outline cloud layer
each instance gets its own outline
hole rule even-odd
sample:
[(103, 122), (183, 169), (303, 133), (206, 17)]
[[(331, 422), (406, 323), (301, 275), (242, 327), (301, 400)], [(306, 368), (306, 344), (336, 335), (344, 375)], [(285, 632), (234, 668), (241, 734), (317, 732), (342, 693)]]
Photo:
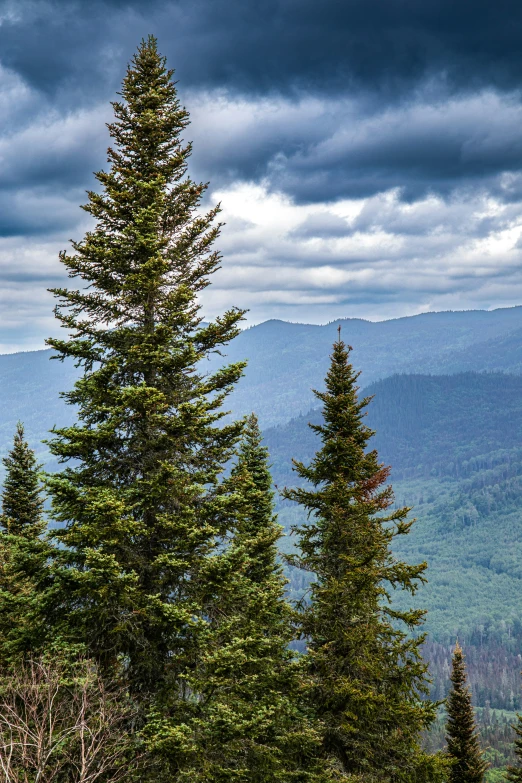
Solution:
[(383, 318), (435, 309), (503, 306), (522, 302), (522, 53), (517, 36), (522, 10), (518, 3), (457, 0), (354, 1), (271, 0), (263, 5), (249, 0), (94, 0), (90, 3), (59, 0), (0, 2), (0, 350), (39, 346), (54, 327), (47, 287), (63, 277), (56, 253), (85, 230), (85, 214), (78, 208), (97, 168), (104, 167), (110, 105), (136, 43), (150, 32), (159, 33), (160, 47), (177, 71), (180, 93), (193, 118), (188, 135), (194, 142), (192, 176), (211, 182), (209, 199), (221, 200), (227, 225), (220, 240), (225, 264), (203, 301), (209, 316), (232, 304), (250, 307), (250, 322), (272, 317), (323, 322), (342, 315)]

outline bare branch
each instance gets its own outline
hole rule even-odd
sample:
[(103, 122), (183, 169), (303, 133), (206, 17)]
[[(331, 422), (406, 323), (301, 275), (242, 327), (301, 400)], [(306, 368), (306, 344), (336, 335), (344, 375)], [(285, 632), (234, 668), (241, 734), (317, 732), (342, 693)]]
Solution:
[(56, 660), (41, 659), (27, 663), (14, 671), (1, 672), (0, 705), (0, 783), (51, 783), (63, 778), (72, 783), (95, 783), (103, 778), (103, 783), (117, 783), (141, 766), (142, 756), (132, 747), (127, 728), (135, 716), (135, 709), (125, 689), (118, 685), (104, 683), (95, 664), (89, 660), (80, 660), (72, 666)]

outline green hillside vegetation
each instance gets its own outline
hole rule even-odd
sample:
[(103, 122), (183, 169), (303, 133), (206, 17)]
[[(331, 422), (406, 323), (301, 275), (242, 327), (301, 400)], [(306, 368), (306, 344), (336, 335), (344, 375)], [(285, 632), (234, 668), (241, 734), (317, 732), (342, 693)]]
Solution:
[[(428, 609), (427, 628), (435, 641), (450, 643), (457, 635), (464, 640), (471, 639), (477, 628), (482, 628), (482, 636), (513, 644), (512, 626), (520, 617), (519, 598), (522, 582), (522, 379), (515, 376), (467, 373), (453, 376), (394, 376), (367, 387), (363, 393), (375, 395), (368, 409), (367, 424), (377, 431), (372, 443), (384, 463), (392, 466), (391, 478), (395, 492), (397, 506), (412, 505), (418, 521), (407, 538), (397, 544), (397, 555), (409, 562), (429, 561), (429, 583), (420, 589), (416, 600)], [(306, 422), (319, 422), (319, 411), (311, 411), (308, 416), (300, 416), (283, 426), (266, 430), (265, 437), (271, 456), (274, 480), (279, 487), (296, 482), (291, 470), (291, 457), (305, 461), (310, 459), (316, 447), (316, 439)], [(295, 509), (280, 501), (280, 520), (288, 530), (297, 520)], [(303, 586), (303, 577), (300, 573), (292, 581), (296, 594)]]
[[(360, 395), (375, 395), (368, 408), (367, 423), (377, 432), (369, 445), (376, 447), (383, 462), (392, 465), (391, 479), (395, 491), (396, 506), (413, 505), (417, 520), (410, 534), (396, 544), (396, 555), (410, 562), (428, 561), (428, 583), (420, 588), (414, 604), (428, 609), (426, 627), (430, 636), (424, 652), (432, 677), (431, 698), (441, 700), (449, 692), (452, 649), (457, 635), (464, 643), (480, 738), (491, 767), (485, 778), (495, 782), (505, 765), (514, 762), (513, 722), (522, 705), (520, 682), (522, 639), (519, 596), (522, 585), (522, 378), (498, 373), (465, 373), (452, 376), (396, 375), (366, 387)], [(270, 450), (274, 480), (279, 487), (297, 484), (298, 478), (291, 468), (291, 456), (306, 462), (317, 448), (317, 438), (306, 423), (322, 421), (317, 409), (282, 426), (266, 429), (264, 438)], [(287, 533), (283, 546), (289, 552), (294, 548), (289, 528), (304, 521), (299, 510), (280, 499), (278, 511)], [(434, 751), (445, 747), (445, 715), (443, 711), (427, 736), (426, 747)], [(304, 594), (310, 577), (301, 572), (289, 571), (293, 598)], [(407, 603), (397, 597), (397, 604), (404, 609)]]

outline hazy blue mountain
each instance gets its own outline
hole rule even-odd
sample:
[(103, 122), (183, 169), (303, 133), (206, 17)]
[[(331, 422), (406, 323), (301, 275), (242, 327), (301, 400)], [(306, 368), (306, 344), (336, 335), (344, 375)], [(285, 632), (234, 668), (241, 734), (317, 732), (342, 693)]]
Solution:
[[(353, 345), (353, 362), (362, 372), (361, 383), (365, 385), (397, 373), (455, 373), (464, 370), (502, 369), (522, 373), (522, 307), (486, 311), (433, 313), (375, 323), (357, 319), (347, 319), (322, 326), (269, 321), (245, 330), (228, 348), (228, 360), (249, 359), (245, 376), (229, 402), (236, 416), (256, 410), (263, 427), (285, 422), (313, 405), (312, 387), (321, 386), (327, 368), (332, 342), (337, 338), (337, 326), (341, 322), (343, 339)], [(39, 444), (52, 426), (70, 421), (72, 414), (59, 398), (59, 392), (71, 388), (78, 371), (71, 364), (50, 361), (51, 351), (31, 352), (0, 356), (0, 453), (5, 453), (18, 419), (25, 421), (30, 440), (45, 460), (45, 449)], [(216, 355), (201, 368), (208, 373), (225, 359)]]
[(474, 350), (464, 349), (455, 352), (447, 361), (442, 363), (443, 370), (450, 373), (469, 370), (476, 371), (486, 370), (491, 371), (503, 371), (522, 375), (522, 329), (517, 329), (506, 334), (475, 344)]
[[(427, 626), (436, 640), (451, 641), (458, 634), (466, 640), (478, 629), (488, 629), (500, 639), (509, 633), (510, 623), (519, 619), (522, 584), (522, 377), (494, 374), (465, 373), (453, 376), (393, 376), (372, 385), (363, 392), (375, 395), (369, 406), (367, 422), (377, 433), (372, 442), (384, 463), (392, 465), (392, 479), (398, 504), (413, 505), (418, 520), (411, 534), (400, 542), (398, 552), (411, 562), (427, 560), (429, 564), (429, 584), (419, 591), (418, 604), (429, 609)], [(306, 416), (299, 416), (284, 425), (265, 430), (265, 441), (270, 450), (274, 479), (278, 486), (294, 484), (296, 479), (291, 470), (291, 457), (309, 462), (318, 446), (317, 437), (307, 426), (308, 421), (320, 422), (320, 412), (314, 409)], [(284, 503), (280, 507), (280, 520), (286, 527), (304, 520), (294, 504)], [(301, 585), (300, 578), (294, 577), (296, 591)]]
[(54, 425), (62, 425), (73, 420), (73, 414), (60, 397), (60, 392), (71, 388), (79, 371), (70, 363), (62, 363), (56, 360), (50, 360), (52, 352), (48, 350), (4, 355), (0, 355), (0, 454), (4, 455), (11, 445), (16, 423), (19, 419), (24, 422), (29, 440), (38, 453), (40, 459), (48, 461), (47, 448), (40, 443)]
[[(491, 311), (475, 311), (432, 313), (374, 323), (357, 319), (346, 319), (322, 326), (269, 321), (244, 331), (229, 347), (228, 356), (230, 360), (249, 359), (246, 376), (232, 398), (234, 412), (242, 414), (255, 410), (263, 426), (281, 423), (301, 412), (309, 410), (314, 400), (310, 387), (321, 386), (328, 366), (331, 346), (337, 335), (337, 327), (341, 323), (343, 340), (353, 346), (352, 361), (362, 372), (361, 383), (365, 385), (397, 373), (454, 373), (469, 369), (478, 370), (491, 369), (497, 339), (518, 340), (510, 335), (518, 330), (522, 347), (522, 306)], [(517, 361), (510, 367), (508, 349), (501, 369), (522, 373), (522, 364)], [(209, 370), (219, 359), (215, 360), (209, 364)]]

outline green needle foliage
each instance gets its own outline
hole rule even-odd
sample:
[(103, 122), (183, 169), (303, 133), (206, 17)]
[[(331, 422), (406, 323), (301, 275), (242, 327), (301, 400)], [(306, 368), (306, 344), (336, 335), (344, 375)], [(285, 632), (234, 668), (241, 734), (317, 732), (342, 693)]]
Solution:
[(238, 521), (226, 558), (230, 564), (228, 623), (224, 627), (232, 655), (230, 675), (236, 689), (232, 701), (241, 720), (244, 780), (258, 783), (323, 780), (327, 778), (325, 769), (317, 764), (318, 736), (305, 713), (300, 709), (301, 667), (288, 647), (294, 637), (293, 612), (284, 595), (287, 582), (277, 559), (277, 545), (283, 532), (274, 515), (272, 481), (268, 463), (268, 450), (264, 447), (256, 416), (252, 414), (247, 421), (237, 463), (232, 472), (231, 481), (240, 498)]
[(520, 783), (522, 780), (522, 715), (518, 714), (517, 717), (517, 723), (513, 727), (516, 737), (514, 742), (515, 748), (515, 754), (517, 758), (517, 766), (508, 766), (506, 775), (506, 779), (514, 783)]
[(12, 450), (3, 460), (6, 471), (2, 496), (2, 514), (0, 518), (0, 656), (2, 663), (9, 663), (21, 654), (32, 651), (41, 645), (44, 640), (44, 631), (41, 621), (41, 589), (46, 581), (49, 547), (41, 537), (46, 525), (43, 515), (43, 499), (39, 474), (41, 467), (37, 462), (34, 452), (26, 442), (22, 423), (18, 423)]
[(306, 507), (310, 522), (297, 530), (300, 554), (289, 557), (290, 563), (313, 574), (309, 602), (301, 607), (301, 633), (308, 642), (308, 658), (311, 683), (309, 698), (323, 724), (323, 750), (326, 757), (334, 759), (342, 773), (382, 780), (407, 780), (425, 773), (434, 760), (420, 751), (419, 735), (434, 719), (434, 705), (419, 698), (419, 692), (426, 692), (426, 667), (419, 654), (423, 638), (407, 635), (422, 623), (423, 611), (394, 611), (390, 606), (390, 593), (397, 589), (414, 593), (418, 583), (424, 579), (425, 564), (411, 566), (392, 558), (391, 546), (395, 536), (407, 534), (413, 522), (407, 520), (408, 508), (390, 510), (393, 500), (392, 488), (385, 485), (389, 471), (379, 463), (377, 453), (366, 449), (373, 432), (363, 424), (364, 410), (370, 399), (357, 400), (357, 375), (349, 362), (349, 350), (340, 339), (334, 346), (324, 392), (314, 392), (323, 404), (324, 425), (311, 427), (320, 437), (323, 444), (309, 467), (296, 461), (295, 470), (306, 483), (302, 488), (285, 490), (285, 497)]
[(204, 609), (207, 589), (202, 576), (227, 527), (224, 493), (219, 487), (221, 472), (234, 451), (242, 424), (222, 422), (224, 399), (243, 372), (243, 364), (230, 365), (209, 376), (201, 369), (204, 359), (236, 336), (242, 313), (233, 309), (211, 323), (203, 323), (198, 298), (219, 266), (221, 257), (212, 247), (221, 226), (215, 223), (218, 207), (203, 215), (199, 209), (206, 185), (196, 184), (185, 174), (191, 148), (180, 139), (190, 119), (178, 99), (172, 76), (152, 37), (141, 44), (124, 78), (120, 101), (113, 104), (115, 119), (108, 127), (114, 145), (108, 150), (109, 171), (96, 174), (102, 192), (90, 192), (85, 210), (95, 219), (95, 226), (61, 258), (71, 278), (80, 281), (79, 289), (52, 289), (58, 300), (55, 314), (69, 333), (68, 338), (48, 340), (60, 359), (74, 359), (85, 371), (65, 400), (78, 408), (78, 423), (55, 431), (50, 450), (67, 466), (48, 480), (54, 518), (58, 523), (53, 618), (62, 634), (74, 643), (83, 643), (105, 672), (122, 665), (133, 695), (145, 703), (169, 686), (172, 699), (197, 700), (179, 680), (197, 663), (209, 624)]
[(41, 466), (37, 464), (34, 452), (25, 440), (23, 423), (18, 422), (12, 450), (2, 461), (6, 470), (2, 496), (2, 515), (0, 519), (1, 529), (13, 535), (33, 539), (41, 535), (45, 527), (42, 516), (43, 500), (39, 476)]
[(301, 666), (289, 648), (294, 632), (292, 623), (293, 613), (284, 596), (286, 581), (277, 560), (277, 543), (282, 534), (273, 511), (273, 496), (267, 449), (263, 446), (256, 416), (251, 415), (247, 421), (237, 461), (228, 480), (230, 495), (235, 494), (236, 524), (223, 552), (208, 560), (207, 585), (216, 589), (209, 596), (207, 611), (210, 622), (205, 650), (199, 666), (186, 680), (191, 692), (200, 694), (198, 703), (166, 720), (157, 719), (150, 733), (151, 747), (173, 757), (172, 774), (183, 756), (183, 770), (177, 779), (185, 781), (237, 781), (243, 783), (290, 783), (294, 781), (329, 781), (327, 767), (317, 759), (320, 738), (301, 706)]
[(457, 641), (453, 655), (451, 676), (452, 688), (447, 701), (447, 750), (452, 763), (449, 774), (450, 783), (482, 783), (488, 764), (483, 757), (476, 726), (474, 712), (471, 701), (471, 693), (467, 683), (466, 670), (464, 656), (461, 648)]

